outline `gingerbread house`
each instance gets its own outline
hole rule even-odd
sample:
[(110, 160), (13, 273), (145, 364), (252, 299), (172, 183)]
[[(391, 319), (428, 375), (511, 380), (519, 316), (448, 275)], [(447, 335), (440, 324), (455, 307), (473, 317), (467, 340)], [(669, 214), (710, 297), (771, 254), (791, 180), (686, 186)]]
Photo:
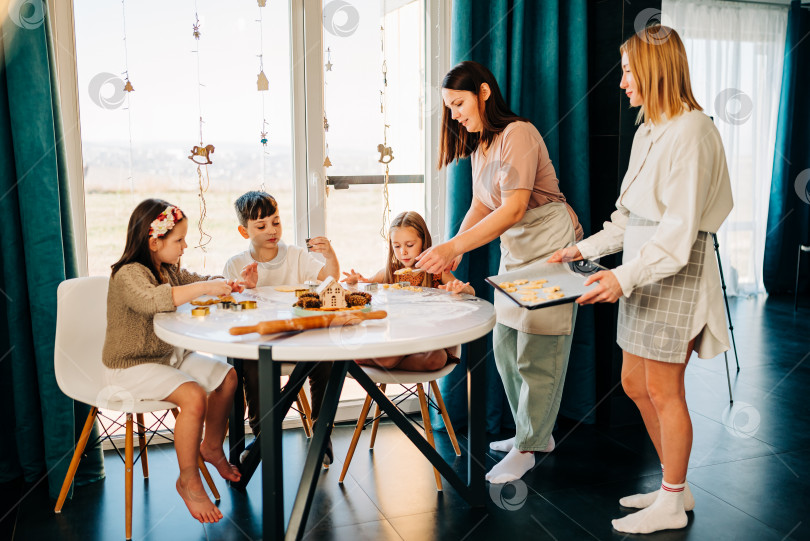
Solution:
[(347, 306), (345, 296), (347, 292), (338, 282), (334, 277), (329, 276), (319, 286), (316, 291), (320, 299), (322, 308), (344, 308)]

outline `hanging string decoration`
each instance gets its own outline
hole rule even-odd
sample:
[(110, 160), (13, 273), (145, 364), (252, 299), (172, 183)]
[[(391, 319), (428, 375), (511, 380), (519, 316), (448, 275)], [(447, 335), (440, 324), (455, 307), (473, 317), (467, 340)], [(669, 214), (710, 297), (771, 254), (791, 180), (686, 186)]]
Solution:
[(123, 90), (126, 92), (126, 102), (125, 109), (127, 110), (128, 118), (129, 154), (129, 169), (128, 180), (130, 184), (131, 193), (134, 194), (133, 156), (132, 133), (132, 123), (130, 99), (130, 93), (135, 90), (130, 80), (128, 66), (128, 50), (126, 24), (126, 11), (125, 0), (122, 0), (122, 13), (123, 33), (124, 55), (124, 69), (123, 73), (125, 81)]
[[(327, 139), (327, 134), (329, 130), (329, 124), (325, 109), (323, 110), (323, 128), (324, 152), (325, 156), (323, 166), (325, 168), (331, 167), (333, 165), (329, 156), (329, 147)], [(332, 72), (333, 64), (331, 61), (331, 47), (327, 47), (326, 53), (327, 55), (327, 61), (324, 66), (324, 87), (326, 84), (326, 72)], [(329, 193), (328, 185), (326, 191), (327, 197)]]
[(199, 126), (199, 145), (193, 146), (188, 157), (197, 167), (198, 196), (200, 209), (200, 215), (198, 223), (200, 238), (197, 247), (206, 253), (206, 245), (213, 239), (202, 227), (207, 214), (205, 195), (210, 185), (210, 180), (208, 170), (208, 165), (212, 164), (211, 156), (214, 152), (214, 146), (210, 144), (206, 145), (203, 138), (203, 119), (201, 93), (202, 85), (201, 81), (200, 52), (199, 41), (201, 37), (200, 22), (195, 1), (195, 21), (192, 34), (195, 41), (195, 49), (191, 52), (196, 55), (197, 65), (197, 83)]
[(380, 109), (383, 119), (383, 142), (377, 145), (377, 151), (380, 155), (378, 161), (385, 166), (384, 172), (383, 189), (383, 209), (382, 224), (380, 232), (381, 236), (387, 240), (390, 223), (389, 178), (389, 164), (394, 158), (393, 149), (388, 145), (387, 138), (387, 132), (390, 126), (387, 122), (387, 89), (388, 85), (387, 76), (387, 64), (385, 40), (385, 25), (384, 27), (386, 9), (383, 9), (383, 23), (380, 27), (381, 53), (383, 58), (381, 67), (383, 84), (380, 93)]
[(260, 190), (265, 191), (266, 172), (267, 168), (266, 166), (267, 158), (269, 154), (267, 150), (268, 140), (269, 124), (266, 118), (266, 110), (265, 105), (266, 93), (269, 89), (269, 81), (263, 69), (263, 12), (262, 8), (266, 6), (266, 0), (257, 0), (258, 4), (258, 18), (256, 21), (259, 27), (260, 48), (258, 56), (259, 60), (259, 73), (257, 77), (257, 89), (261, 96), (261, 118), (260, 139), (262, 156), (261, 157), (261, 179)]

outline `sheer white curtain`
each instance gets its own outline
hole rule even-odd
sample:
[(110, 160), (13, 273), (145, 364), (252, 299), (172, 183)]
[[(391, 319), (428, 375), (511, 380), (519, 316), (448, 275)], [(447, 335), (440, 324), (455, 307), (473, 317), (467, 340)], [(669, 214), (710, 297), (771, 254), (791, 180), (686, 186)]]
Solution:
[(725, 146), (735, 203), (734, 209), (718, 235), (724, 272), (729, 294), (742, 295), (763, 292), (762, 272), (766, 226), (780, 92), (787, 19), (787, 7), (712, 0), (662, 0), (662, 23), (674, 27), (683, 40), (687, 51), (693, 91), (698, 102), (707, 114), (713, 116)]

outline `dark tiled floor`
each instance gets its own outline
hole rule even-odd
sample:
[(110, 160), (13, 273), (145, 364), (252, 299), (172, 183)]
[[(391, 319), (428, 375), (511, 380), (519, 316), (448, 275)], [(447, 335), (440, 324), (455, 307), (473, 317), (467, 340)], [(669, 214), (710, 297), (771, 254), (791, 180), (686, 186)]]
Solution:
[[(610, 520), (626, 513), (616, 502), (621, 495), (655, 489), (660, 482), (659, 463), (642, 427), (609, 428), (579, 425), (561, 419), (555, 434), (558, 449), (543, 458), (521, 483), (491, 488), (485, 509), (470, 509), (450, 486), (437, 493), (431, 467), (393, 425), (382, 424), (375, 451), (367, 452), (367, 434), (362, 437), (344, 485), (336, 483), (353, 428), (341, 426), (334, 431), (336, 464), (321, 476), (308, 526), (307, 539), (341, 540), (522, 539), (623, 539), (611, 529)], [(731, 375), (736, 407), (729, 409), (723, 358), (693, 361), (687, 371), (687, 393), (695, 434), (689, 477), (697, 503), (686, 529), (644, 536), (652, 540), (750, 540), (810, 539), (810, 422), (804, 398), (810, 383), (810, 308), (793, 315), (791, 299), (731, 299), (742, 372)], [(244, 493), (232, 490), (219, 481), (224, 519), (219, 524), (202, 526), (191, 519), (173, 487), (177, 464), (171, 447), (161, 447), (150, 453), (151, 480), (142, 482), (137, 465), (134, 498), (134, 538), (171, 541), (206, 539), (240, 540), (259, 539), (261, 528), (261, 498), (257, 480)], [(4, 504), (23, 494), (20, 505), (0, 523), (0, 539), (8, 539), (16, 525), (15, 539), (109, 540), (123, 538), (123, 469), (115, 456), (108, 456), (106, 481), (79, 488), (60, 516), (55, 516), (44, 489), (7, 484), (1, 492)], [(300, 473), (306, 440), (300, 431), (288, 431), (284, 437), (286, 498), (293, 499), (292, 480)], [(456, 458), (445, 434), (437, 434), (439, 450), (457, 471), (465, 472), (465, 457)], [(493, 465), (502, 455), (493, 452), (487, 459)]]

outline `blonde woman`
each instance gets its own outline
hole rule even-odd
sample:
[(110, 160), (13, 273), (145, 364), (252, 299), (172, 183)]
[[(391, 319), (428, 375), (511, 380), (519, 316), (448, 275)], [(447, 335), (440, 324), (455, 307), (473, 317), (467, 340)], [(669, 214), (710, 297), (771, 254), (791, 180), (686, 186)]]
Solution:
[(709, 236), (717, 231), (732, 209), (733, 203), (724, 150), (718, 131), (693, 97), (684, 46), (675, 30), (656, 24), (633, 36), (621, 46), (623, 76), (620, 85), (643, 121), (635, 136), (628, 167), (613, 214), (602, 230), (574, 246), (557, 251), (548, 261), (558, 262), (597, 257), (623, 250), (622, 266), (594, 274), (587, 283), (600, 282), (592, 291), (578, 299), (579, 304), (620, 301), (617, 340), (623, 351), (622, 384), (627, 394), (637, 406), (662, 464), (663, 480), (659, 491), (621, 498), (620, 505), (642, 510), (611, 522), (616, 530), (627, 533), (644, 533), (686, 527), (688, 520), (685, 512), (694, 508), (694, 499), (685, 480), (692, 441), (692, 426), (685, 399), (684, 376), (686, 365), (694, 350), (702, 358), (713, 358), (729, 348), (717, 265)]

